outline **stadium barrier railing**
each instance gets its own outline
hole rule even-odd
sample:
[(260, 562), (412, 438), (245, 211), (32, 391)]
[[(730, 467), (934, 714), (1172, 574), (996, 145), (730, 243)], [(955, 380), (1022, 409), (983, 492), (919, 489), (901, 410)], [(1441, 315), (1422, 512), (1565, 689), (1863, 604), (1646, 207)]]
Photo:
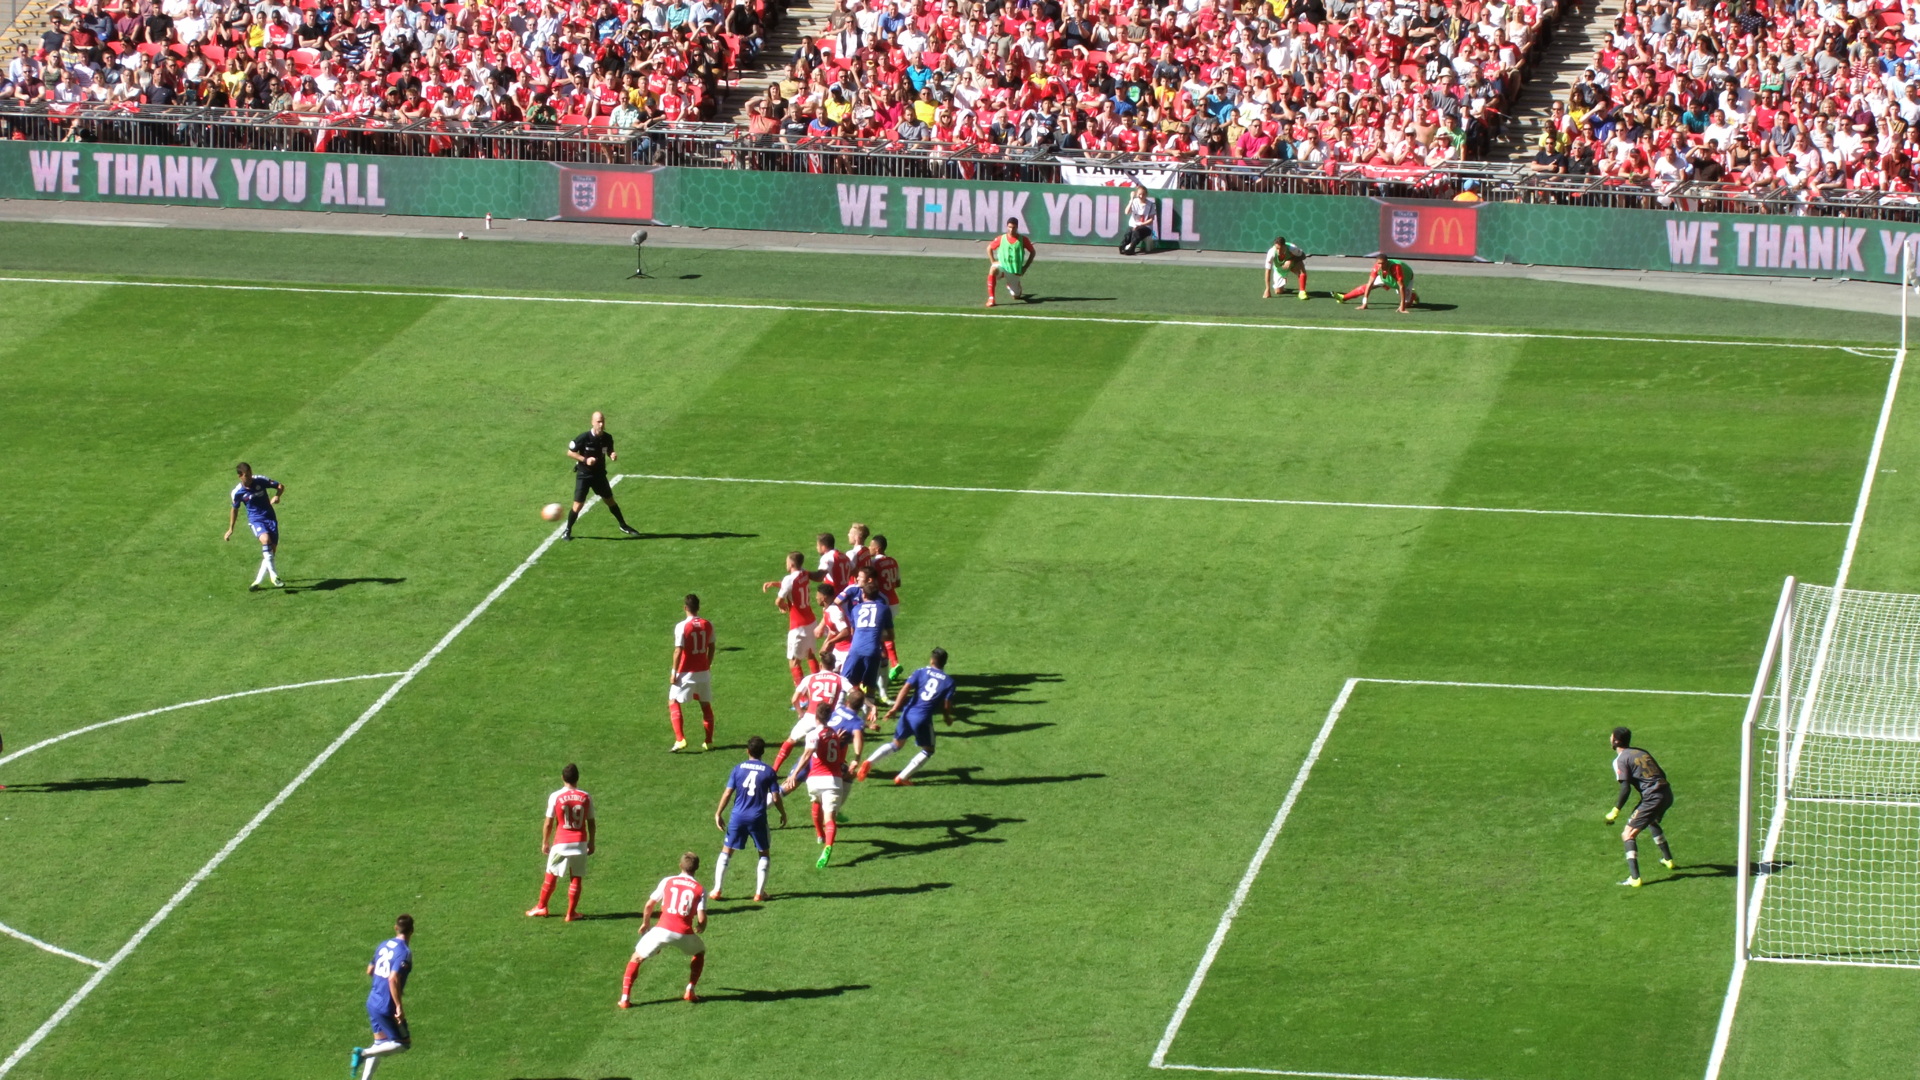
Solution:
[(1470, 190), (1472, 201), (1686, 212), (1838, 217), (1894, 222), (1920, 222), (1920, 197), (1860, 190), (1822, 198), (1689, 180), (1655, 187), (1624, 178), (1538, 173), (1521, 163), (1458, 162), (1437, 166), (1310, 165), (1294, 161), (1205, 158), (1171, 160), (1153, 155), (1079, 152), (1017, 147), (957, 147), (942, 143), (751, 135), (728, 123), (658, 123), (628, 130), (604, 123), (547, 125), (445, 121), (392, 122), (375, 118), (190, 107), (84, 105), (64, 107), (0, 105), (0, 133), (35, 141), (72, 141), (145, 146), (682, 167), (878, 178), (1119, 186), (1138, 181), (1158, 190), (1450, 200)]

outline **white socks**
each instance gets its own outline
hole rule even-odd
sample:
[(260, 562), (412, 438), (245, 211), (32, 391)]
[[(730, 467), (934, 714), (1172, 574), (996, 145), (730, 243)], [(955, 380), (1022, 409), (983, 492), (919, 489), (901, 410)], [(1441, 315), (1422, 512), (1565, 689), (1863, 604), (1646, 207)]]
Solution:
[(363, 1067), (360, 1080), (371, 1080), (382, 1056), (402, 1052), (408, 1049), (407, 1045), (394, 1041), (380, 1041), (362, 1051)]
[(866, 760), (867, 764), (871, 765), (894, 753), (898, 748), (891, 741), (881, 743), (869, 756)]
[(723, 894), (723, 884), (731, 856), (731, 852), (724, 850), (718, 856), (716, 861), (714, 885), (712, 890), (715, 895)]
[(931, 752), (926, 750), (920, 750), (910, 761), (906, 767), (897, 774), (896, 780), (904, 780), (908, 778), (931, 756)]
[(765, 895), (766, 887), (770, 863), (769, 855), (763, 854), (759, 856), (757, 863), (755, 895)]
[(263, 544), (262, 551), (262, 560), (254, 582), (256, 586), (268, 578), (277, 576), (273, 552)]

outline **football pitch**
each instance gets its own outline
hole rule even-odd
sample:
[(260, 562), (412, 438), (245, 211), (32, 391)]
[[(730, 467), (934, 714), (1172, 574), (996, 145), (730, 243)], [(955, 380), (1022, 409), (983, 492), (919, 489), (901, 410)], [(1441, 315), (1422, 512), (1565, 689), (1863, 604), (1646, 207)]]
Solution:
[[(976, 264), (941, 259), (672, 250), (657, 281), (624, 285), (625, 249), (0, 224), (0, 839), (0, 1076), (335, 1077), (365, 1032), (366, 960), (401, 910), (416, 916), (411, 1052), (382, 1065), (383, 1079), (694, 1076), (1151, 1077), (1156, 1069), (1457, 1080), (1701, 1077), (1731, 973), (1739, 724), (1783, 577), (1833, 581), (1890, 381), (1894, 319), (1516, 279), (1422, 276), (1426, 313), (1356, 312), (1324, 298), (1259, 301), (1251, 270), (1041, 263), (1031, 278), (1047, 303), (984, 314)], [(737, 857), (709, 928), (703, 1004), (680, 1002), (685, 965), (669, 951), (642, 968), (630, 1012), (612, 1007), (646, 894), (691, 849), (711, 882), (714, 802), (747, 737), (786, 734), (785, 621), (762, 591), (788, 553), (857, 520), (886, 535), (901, 566), (900, 659), (948, 649), (959, 717), (911, 789), (872, 780), (852, 790), (833, 865), (817, 871), (803, 800), (775, 839), (769, 902), (743, 900), (753, 860)], [(1911, 1076), (1920, 1051), (1914, 972), (1756, 965), (1747, 973), (1723, 1077)], [(1920, 398), (1896, 396), (1851, 587), (1920, 592)], [(1676, 869), (1625, 890), (1607, 731), (1627, 724), (1673, 777)], [(598, 805), (599, 841), (577, 923), (533, 919), (542, 801), (570, 760)], [(716, 625), (717, 747), (666, 754), (669, 634), (690, 591)], [(619, 442), (617, 495), (639, 539), (593, 507), (567, 544), (535, 512), (572, 492), (565, 445), (600, 408)], [(222, 539), (235, 460), (284, 482), (279, 590), (249, 592), (258, 547)]]

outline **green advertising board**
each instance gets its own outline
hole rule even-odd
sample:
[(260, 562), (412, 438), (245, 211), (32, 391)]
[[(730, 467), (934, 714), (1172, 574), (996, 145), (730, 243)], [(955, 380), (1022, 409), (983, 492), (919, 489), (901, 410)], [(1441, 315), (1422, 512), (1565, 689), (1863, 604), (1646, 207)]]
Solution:
[(554, 165), (534, 162), (270, 152), (79, 143), (15, 142), (0, 143), (0, 198), (170, 204), (355, 213), (467, 217), (484, 216), (546, 218), (554, 216), (557, 198)]
[[(1011, 217), (1039, 242), (1117, 246), (1125, 225), (1125, 188), (947, 179), (886, 178), (822, 174), (444, 158), (259, 152), (73, 143), (0, 142), (0, 198), (175, 204), (380, 214), (653, 223), (703, 228), (987, 239)], [(1511, 203), (1466, 203), (1339, 196), (1157, 190), (1157, 231), (1163, 242), (1183, 248), (1259, 252), (1278, 234), (1316, 254), (1360, 256), (1374, 254), (1491, 262), (1736, 274), (1898, 280), (1902, 247), (1920, 245), (1920, 225), (1784, 215), (1690, 213)]]

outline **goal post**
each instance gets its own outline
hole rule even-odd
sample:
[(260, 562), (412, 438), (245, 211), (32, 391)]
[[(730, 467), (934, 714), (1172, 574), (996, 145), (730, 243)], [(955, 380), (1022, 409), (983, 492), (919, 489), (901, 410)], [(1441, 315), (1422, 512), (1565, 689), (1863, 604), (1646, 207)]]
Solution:
[(1736, 942), (1739, 960), (1920, 967), (1920, 596), (1826, 588), (1788, 580), (1785, 584), (1743, 726)]

